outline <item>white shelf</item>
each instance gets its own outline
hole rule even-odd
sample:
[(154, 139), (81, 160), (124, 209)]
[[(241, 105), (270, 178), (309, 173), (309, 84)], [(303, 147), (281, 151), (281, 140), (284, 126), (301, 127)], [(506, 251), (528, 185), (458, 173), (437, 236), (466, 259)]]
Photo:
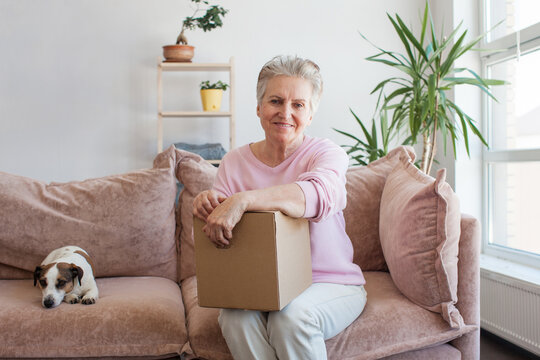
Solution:
[[(158, 134), (157, 145), (158, 152), (163, 151), (163, 118), (228, 118), (229, 122), (229, 151), (235, 147), (235, 112), (234, 101), (235, 97), (234, 70), (234, 59), (231, 57), (228, 63), (197, 63), (165, 62), (158, 60), (158, 94), (157, 130)], [(224, 112), (196, 111), (163, 111), (163, 84), (162, 80), (163, 72), (168, 72), (170, 71), (182, 72), (189, 71), (197, 71), (201, 72), (214, 71), (221, 71), (229, 73), (229, 111)], [(213, 164), (219, 164), (220, 160), (208, 160)], [(198, 92), (198, 89), (193, 90)]]

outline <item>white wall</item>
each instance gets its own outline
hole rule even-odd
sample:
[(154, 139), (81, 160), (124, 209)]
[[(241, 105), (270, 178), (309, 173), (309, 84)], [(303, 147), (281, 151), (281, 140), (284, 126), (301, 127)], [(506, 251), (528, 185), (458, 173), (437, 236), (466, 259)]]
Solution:
[[(470, 131), (470, 158), (467, 154), (464, 147), (462, 147), (455, 162), (455, 189), (460, 199), (462, 212), (470, 214), (482, 221), (483, 216), (482, 211), (483, 186), (482, 177), (482, 153), (485, 146)], [(454, 20), (456, 24), (462, 21), (464, 28), (469, 29), (468, 36), (468, 42), (483, 32), (480, 21), (481, 15), (480, 1), (454, 0)], [(455, 100), (465, 112), (475, 120), (479, 129), (483, 130), (482, 107), (482, 91), (474, 87), (463, 86), (456, 89)], [(465, 66), (473, 70), (478, 74), (482, 74), (482, 65), (477, 52), (469, 52), (463, 56), (457, 64), (458, 67)], [(487, 134), (483, 133), (486, 140)]]
[[(156, 64), (162, 46), (174, 42), (182, 19), (191, 13), (188, 1), (152, 0), (0, 0), (0, 41), (3, 47), (0, 62), (0, 170), (46, 181), (68, 181), (119, 173), (150, 166), (156, 151)], [(208, 33), (197, 30), (186, 34), (196, 49), (195, 62), (224, 62), (234, 55), (237, 67), (237, 145), (257, 140), (263, 136), (255, 112), (255, 85), (258, 69), (276, 54), (295, 54), (314, 59), (321, 67), (326, 86), (319, 111), (307, 133), (317, 136), (329, 137), (339, 144), (349, 143), (346, 139), (333, 131), (332, 127), (358, 133), (358, 128), (348, 110), (351, 106), (362, 119), (370, 119), (376, 99), (368, 94), (378, 81), (391, 75), (385, 67), (363, 60), (376, 52), (358, 35), (359, 30), (382, 48), (398, 48), (399, 44), (385, 13), (398, 13), (409, 23), (416, 24), (425, 0), (387, 0), (383, 1), (353, 0), (328, 1), (290, 0), (256, 1), (226, 0), (219, 2), (231, 12), (224, 19), (224, 27)], [(224, 121), (169, 120), (165, 122), (166, 145), (176, 141), (227, 143), (227, 128)], [(198, 84), (202, 79), (194, 74), (183, 78), (173, 77), (165, 81), (165, 88), (176, 94), (165, 99), (166, 110), (181, 106), (199, 109)]]
[[(451, 142), (447, 142), (447, 156), (439, 158), (440, 163), (437, 167), (443, 167), (447, 169), (447, 180), (452, 186), (460, 198), (461, 212), (474, 215), (477, 219), (482, 220), (482, 144), (473, 133), (469, 131), (470, 158), (467, 153), (462, 135), (458, 143), (457, 160), (454, 156)], [(480, 21), (480, 1), (462, 0), (442, 1), (438, 0), (434, 13), (434, 18), (438, 18), (444, 22), (444, 30), (447, 35), (462, 22), (460, 30), (455, 39), (456, 39), (466, 30), (468, 31), (464, 42), (471, 41), (482, 32)], [(461, 109), (477, 122), (477, 127), (482, 131), (482, 92), (475, 87), (464, 85), (455, 87), (450, 96)], [(481, 75), (481, 64), (478, 52), (470, 51), (456, 61), (456, 67), (467, 67)], [(439, 141), (438, 152), (441, 156), (444, 152), (442, 141)], [(469, 76), (471, 75), (462, 73), (457, 76)]]

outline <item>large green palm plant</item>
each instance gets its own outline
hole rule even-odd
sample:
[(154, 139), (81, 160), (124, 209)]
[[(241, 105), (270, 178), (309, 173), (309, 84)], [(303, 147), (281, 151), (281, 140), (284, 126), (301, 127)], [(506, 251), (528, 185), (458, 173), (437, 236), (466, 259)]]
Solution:
[[(405, 54), (384, 50), (374, 45), (380, 52), (367, 58), (367, 60), (384, 64), (400, 71), (401, 75), (382, 80), (373, 90), (372, 94), (378, 92), (386, 94), (388, 88), (390, 93), (384, 96), (378, 107), (381, 112), (392, 111), (391, 119), (385, 119), (383, 124), (387, 132), (404, 133), (406, 137), (403, 144), (418, 144), (418, 137), (422, 137), (423, 148), (420, 169), (429, 175), (433, 163), (436, 151), (437, 132), (442, 133), (445, 145), (448, 135), (451, 139), (455, 156), (461, 132), (467, 152), (469, 156), (469, 131), (475, 135), (487, 146), (486, 142), (473, 119), (469, 116), (454, 102), (446, 95), (454, 86), (463, 84), (476, 86), (493, 98), (489, 89), (489, 85), (503, 85), (505, 81), (484, 79), (472, 70), (464, 67), (454, 68), (456, 60), (476, 46), (485, 35), (481, 35), (465, 43), (466, 29), (457, 37), (461, 23), (446, 37), (437, 38), (427, 2), (426, 3), (419, 37), (415, 37), (412, 31), (397, 14), (393, 17), (387, 14), (405, 49)], [(456, 76), (460, 73), (465, 73), (469, 76)], [(365, 148), (360, 143), (359, 148)], [(368, 149), (372, 154), (374, 149)], [(387, 138), (392, 135), (385, 134)], [(351, 135), (340, 131), (345, 135)]]

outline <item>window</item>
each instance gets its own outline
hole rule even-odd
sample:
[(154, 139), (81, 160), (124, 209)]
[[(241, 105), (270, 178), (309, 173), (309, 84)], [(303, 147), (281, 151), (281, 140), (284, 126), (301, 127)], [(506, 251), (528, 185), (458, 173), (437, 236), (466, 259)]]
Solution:
[(482, 54), (484, 76), (490, 78), (508, 80), (508, 85), (493, 87), (492, 91), (497, 101), (486, 97), (485, 128), (490, 148), (484, 151), (485, 201), (484, 253), (540, 267), (540, 97), (538, 88), (540, 81), (540, 0), (484, 0), (484, 22), (486, 31), (502, 20), (504, 21), (489, 33), (486, 48), (501, 50), (495, 52)]

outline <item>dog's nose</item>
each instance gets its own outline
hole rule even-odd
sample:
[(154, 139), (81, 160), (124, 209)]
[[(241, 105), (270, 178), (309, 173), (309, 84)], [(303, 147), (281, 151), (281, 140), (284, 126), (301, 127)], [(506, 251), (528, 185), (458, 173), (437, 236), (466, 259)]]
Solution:
[(46, 308), (50, 308), (53, 307), (54, 303), (54, 300), (53, 300), (49, 298), (48, 298), (44, 300), (43, 304)]

